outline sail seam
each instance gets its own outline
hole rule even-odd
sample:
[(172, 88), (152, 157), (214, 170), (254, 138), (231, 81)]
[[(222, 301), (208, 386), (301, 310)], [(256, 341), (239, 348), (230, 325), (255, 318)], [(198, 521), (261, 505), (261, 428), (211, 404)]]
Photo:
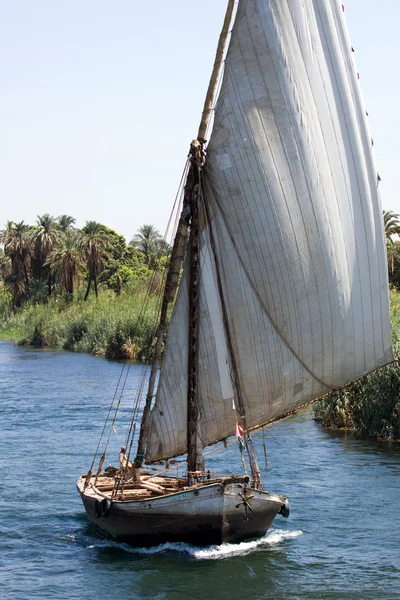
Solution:
[[(344, 50), (350, 48), (351, 44), (345, 18), (343, 12), (338, 14), (337, 6), (331, 9), (335, 23), (343, 21), (343, 26), (338, 28), (340, 32), (340, 40), (342, 55), (344, 60), (349, 66), (349, 70), (353, 76), (349, 83), (356, 112), (358, 125), (360, 136), (363, 141), (364, 158), (368, 163), (368, 178), (371, 189), (377, 189), (376, 168), (371, 145), (371, 137), (366, 117), (364, 101), (360, 87), (355, 77), (356, 70), (354, 61), (350, 52)], [(382, 212), (378, 189), (377, 191), (377, 202), (372, 204), (374, 216), (374, 227), (376, 233), (376, 219), (378, 222), (378, 227), (383, 229)], [(383, 334), (384, 329), (383, 324), (382, 296), (379, 294), (379, 310), (381, 329), (381, 335), (382, 347), (385, 348), (385, 344)], [(380, 278), (383, 278), (382, 285), (388, 285), (388, 281), (387, 268), (379, 270)], [(375, 325), (374, 307), (375, 307), (375, 299), (373, 295), (372, 286), (370, 286), (371, 304), (371, 311), (373, 315), (373, 320)], [(374, 327), (374, 340), (375, 338), (375, 326)], [(388, 305), (385, 309), (388, 310)]]
[[(350, 151), (354, 167), (354, 173), (356, 180), (360, 202), (359, 203), (362, 216), (364, 234), (367, 238), (365, 212), (362, 200), (362, 196), (359, 173), (356, 162), (352, 145), (350, 143)], [(348, 70), (346, 68), (346, 76), (354, 107), (354, 112), (356, 116), (358, 132), (361, 138), (361, 133), (359, 125), (357, 112), (356, 108), (357, 104), (354, 97), (353, 81), (350, 79)], [(373, 302), (371, 294), (372, 290), (371, 275), (371, 263), (369, 250), (367, 248), (368, 271), (370, 298), (370, 308), (369, 312), (374, 324), (374, 313), (372, 308)], [(326, 29), (325, 29), (320, 9), (315, 2), (325, 39), (327, 39)], [(349, 112), (345, 108), (339, 86), (338, 84), (338, 91), (344, 116)], [(327, 50), (328, 51), (333, 67), (333, 75), (337, 81), (336, 67), (335, 67), (330, 50), (329, 44)], [(351, 138), (347, 120), (345, 117), (344, 122), (349, 140)], [(365, 346), (364, 347), (364, 364), (367, 365), (367, 360)], [(364, 314), (365, 307), (363, 300), (361, 297), (361, 308)], [(344, 61), (344, 56), (342, 42), (339, 47)], [(372, 331), (375, 346), (375, 328), (373, 324)], [(363, 325), (363, 333), (365, 337), (365, 330)], [(363, 150), (365, 150), (364, 145), (362, 143)], [(333, 12), (332, 12), (332, 16), (334, 19)], [(362, 320), (364, 324), (364, 318)]]
[[(285, 337), (283, 333), (273, 319), (270, 313), (265, 306), (258, 292), (255, 287), (251, 278), (249, 272), (242, 259), (227, 223), (226, 217), (219, 203), (217, 197), (216, 199), (217, 205), (223, 217), (225, 226), (229, 234), (231, 240), (235, 248), (237, 256), (238, 256), (247, 278), (250, 283), (263, 311), (267, 316), (271, 324), (281, 340), (288, 349), (298, 361), (315, 380), (328, 389), (333, 389), (333, 388), (320, 379), (303, 361)], [(251, 134), (251, 129), (247, 124), (246, 116), (242, 113), (243, 118), (246, 123), (246, 128), (250, 136)], [(241, 55), (242, 55), (241, 47), (236, 46)], [(255, 141), (253, 137), (253, 146), (256, 147)], [(236, 102), (240, 107), (240, 104), (237, 97)], [(279, 125), (276, 123), (277, 130), (279, 131)], [(246, 19), (245, 19), (247, 28), (249, 27)], [(262, 122), (260, 115), (259, 117), (261, 122)], [(233, 128), (233, 132), (235, 132), (235, 128)], [(265, 188), (266, 182), (265, 181), (264, 186)], [(311, 320), (311, 313), (310, 315), (310, 322)], [(239, 227), (240, 225), (240, 219), (239, 221)], [(293, 224), (292, 227), (294, 229)]]
[[(319, 127), (319, 132), (323, 140), (325, 149), (325, 159), (329, 167), (330, 179), (330, 183), (335, 191), (336, 207), (341, 218), (340, 220), (341, 226), (340, 231), (342, 240), (344, 240), (343, 224), (342, 214), (339, 201), (338, 202), (339, 192), (336, 183), (326, 140), (326, 135), (321, 120), (321, 116), (317, 109), (317, 103), (314, 88), (312, 84), (307, 58), (304, 53), (298, 31), (295, 25), (295, 16), (292, 11), (292, 7), (288, 4), (288, 9), (291, 16), (293, 30), (296, 37), (309, 87), (309, 91), (312, 97), (315, 110), (315, 114)], [(350, 193), (345, 175), (343, 160), (331, 107), (329, 103), (326, 86), (321, 67), (320, 61), (316, 60), (316, 69), (319, 73), (325, 100), (329, 114), (342, 172), (344, 185), (346, 190), (347, 198), (350, 198)], [(338, 238), (337, 229), (333, 235), (333, 224), (331, 219), (328, 215), (331, 242), (336, 251), (336, 239)], [(350, 280), (350, 274), (348, 250), (344, 244), (348, 280)], [(355, 372), (355, 342), (354, 319), (353, 322), (353, 338), (354, 342), (353, 361), (354, 365), (353, 372)], [(306, 15), (307, 29), (311, 39), (310, 24), (310, 16)], [(331, 301), (330, 303), (331, 326), (333, 329), (333, 309)], [(316, 53), (314, 38), (309, 40), (314, 54)], [(354, 218), (353, 211), (350, 210), (353, 231), (354, 229)], [(345, 368), (344, 362), (342, 360), (341, 379), (343, 376), (343, 372)], [(327, 195), (323, 186), (322, 193), (326, 201)], [(332, 354), (332, 370), (335, 371), (334, 364), (334, 357)], [(356, 257), (358, 254), (357, 245), (355, 243), (355, 249)], [(313, 158), (315, 161), (315, 151), (313, 148)], [(314, 21), (317, 23), (315, 14), (313, 14)], [(357, 259), (358, 270), (359, 270), (359, 262)], [(358, 276), (360, 281), (360, 270)]]
[[(312, 198), (312, 194), (307, 176), (306, 170), (302, 156), (302, 150), (293, 120), (290, 116), (290, 112), (286, 97), (283, 88), (281, 92), (286, 109), (288, 119), (293, 135), (293, 140), (297, 149), (303, 177), (310, 198)], [(306, 220), (303, 208), (300, 201), (298, 207), (301, 217), (307, 242), (307, 246), (314, 276), (316, 289), (319, 293), (320, 281), (317, 276), (310, 244), (310, 237), (306, 225)], [(286, 157), (288, 168), (293, 186), (297, 194), (296, 178), (293, 170), (284, 139), (279, 121), (273, 111), (277, 130), (279, 134), (283, 151)], [(271, 103), (267, 82), (263, 74), (256, 49), (253, 42), (253, 49), (261, 75), (264, 81), (266, 93)], [(273, 26), (280, 37), (283, 38), (278, 25), (273, 2), (271, 2), (270, 8), (273, 18), (272, 20)], [(311, 201), (311, 207), (312, 213), (318, 233), (318, 239), (321, 245), (322, 251), (322, 242), (317, 218), (315, 213), (315, 209)], [(312, 334), (312, 339), (314, 340), (314, 334), (313, 319), (311, 314), (310, 303), (307, 302), (308, 309)], [(281, 83), (274, 61), (272, 61), (272, 67), (274, 71), (277, 82)], [(322, 352), (324, 348), (324, 331), (321, 327), (321, 340)], [(293, 75), (289, 73), (292, 78), (292, 84), (297, 93), (297, 87)], [(319, 312), (321, 323), (323, 322), (323, 317), (320, 303), (319, 305)], [(330, 297), (329, 298), (330, 313), (332, 325), (332, 311)], [(268, 42), (264, 28), (262, 29), (267, 45)], [(302, 267), (302, 271), (304, 282), (306, 288), (306, 282), (304, 274), (304, 270)], [(295, 233), (295, 229), (292, 222), (289, 212), (293, 233)], [(285, 198), (286, 205), (287, 203), (286, 194), (282, 188), (282, 192)], [(282, 47), (282, 42), (280, 41), (282, 55), (284, 51)], [(265, 131), (264, 124), (260, 117), (260, 121)], [(322, 383), (321, 379), (317, 380)], [(286, 68), (290, 71), (290, 67)], [(325, 384), (327, 388), (331, 388)]]
[[(255, 295), (263, 312), (265, 314), (274, 330), (285, 346), (289, 351), (310, 375), (323, 386), (332, 391), (336, 389), (322, 381), (319, 377), (312, 372), (285, 338), (279, 327), (277, 325), (272, 318), (268, 310), (264, 304), (259, 294), (239, 253), (234, 239), (231, 234), (227, 225), (223, 209), (219, 206), (217, 195), (213, 194), (224, 224), (235, 251), (238, 260)], [(204, 179), (206, 174), (204, 173)]]
[[(259, 155), (256, 151), (257, 145), (246, 115), (241, 111), (239, 99), (236, 93), (236, 103), (242, 115), (242, 118), (246, 125), (247, 134), (252, 138), (253, 146), (253, 154), (258, 163), (260, 168), (264, 174), (263, 186), (268, 195), (271, 193), (268, 186), (268, 179), (262, 164), (261, 164)], [(286, 194), (279, 177), (276, 163), (273, 151), (269, 144), (267, 133), (265, 131), (261, 117), (259, 116), (259, 120), (263, 128), (266, 135), (266, 139), (269, 146), (271, 155), (283, 197), (285, 198), (285, 203), (293, 232), (295, 232), (286, 198)], [(288, 349), (297, 357), (297, 355), (290, 344), (287, 341), (283, 334), (273, 320), (270, 313), (268, 313), (268, 317), (272, 323), (274, 323), (279, 336), (285, 344)], [(306, 366), (307, 370), (312, 376), (315, 379), (324, 386), (331, 390), (331, 386), (327, 385), (320, 379), (314, 375), (312, 369)], [(283, 143), (282, 136), (279, 125), (274, 114), (275, 127), (282, 141), (282, 145), (284, 148)], [(307, 304), (311, 331), (313, 329), (312, 324), (312, 318), (309, 304)], [(257, 58), (256, 57), (261, 77), (263, 77), (261, 66)], [(289, 164), (289, 168), (294, 187), (295, 187), (293, 174)], [(237, 50), (243, 55), (240, 45)], [(227, 220), (225, 216), (225, 224), (228, 231)], [(246, 270), (246, 276), (250, 279), (248, 270)], [(253, 43), (253, 51), (256, 56), (256, 51)], [(248, 30), (249, 29), (249, 25), (244, 17)], [(302, 273), (305, 285), (304, 272), (302, 268)], [(301, 205), (298, 205), (300, 212), (302, 213)], [(293, 293), (292, 291), (293, 304), (295, 305)], [(269, 97), (268, 91), (266, 84), (266, 92)], [(296, 236), (294, 236), (295, 242), (297, 246)], [(297, 245), (298, 253), (301, 253), (298, 247)], [(251, 166), (251, 161), (249, 161), (250, 167), (253, 170)], [(304, 217), (302, 214), (303, 223), (304, 225)], [(253, 171), (254, 178), (256, 180), (254, 172)], [(244, 198), (247, 196), (243, 193)], [(235, 128), (233, 128), (233, 132), (235, 132)], [(298, 334), (299, 341), (301, 339)], [(253, 95), (254, 99), (254, 93), (252, 89)], [(278, 77), (276, 75), (277, 80), (278, 82)], [(260, 298), (259, 294), (256, 295)], [(305, 368), (305, 364), (301, 363), (304, 366)]]

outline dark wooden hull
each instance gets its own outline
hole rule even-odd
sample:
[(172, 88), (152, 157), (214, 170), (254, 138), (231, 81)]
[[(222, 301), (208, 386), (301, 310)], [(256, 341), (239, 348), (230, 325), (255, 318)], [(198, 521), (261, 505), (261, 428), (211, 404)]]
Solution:
[(218, 483), (211, 484), (145, 500), (123, 501), (112, 501), (91, 488), (83, 489), (83, 478), (79, 479), (77, 485), (88, 517), (98, 531), (114, 540), (138, 546), (151, 546), (166, 542), (184, 541), (196, 545), (203, 545), (239, 542), (264, 535), (270, 526), (275, 516), (285, 507), (286, 498), (247, 487), (245, 495), (247, 503), (243, 501), (243, 485), (232, 483), (225, 485)]

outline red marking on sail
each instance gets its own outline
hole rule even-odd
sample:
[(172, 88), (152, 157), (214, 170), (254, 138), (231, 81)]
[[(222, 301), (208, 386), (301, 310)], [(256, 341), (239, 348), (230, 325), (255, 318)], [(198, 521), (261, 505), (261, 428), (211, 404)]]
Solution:
[(243, 436), (244, 431), (242, 427), (237, 423), (236, 424), (236, 435), (239, 439), (240, 438)]
[(342, 5), (342, 11), (344, 12), (345, 11), (345, 7), (343, 3)]

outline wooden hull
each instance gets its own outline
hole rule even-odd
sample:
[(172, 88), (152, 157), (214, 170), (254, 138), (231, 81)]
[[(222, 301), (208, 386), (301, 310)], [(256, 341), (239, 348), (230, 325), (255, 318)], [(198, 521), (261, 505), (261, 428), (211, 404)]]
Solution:
[(196, 545), (220, 544), (226, 542), (236, 542), (264, 535), (276, 515), (287, 507), (287, 502), (284, 497), (232, 483), (227, 484), (213, 483), (196, 488), (189, 488), (183, 491), (142, 500), (124, 501), (112, 501), (89, 486), (85, 491), (83, 488), (84, 478), (80, 477), (77, 484), (88, 518), (100, 532), (117, 541), (125, 542), (138, 546), (149, 546), (171, 541), (184, 541)]

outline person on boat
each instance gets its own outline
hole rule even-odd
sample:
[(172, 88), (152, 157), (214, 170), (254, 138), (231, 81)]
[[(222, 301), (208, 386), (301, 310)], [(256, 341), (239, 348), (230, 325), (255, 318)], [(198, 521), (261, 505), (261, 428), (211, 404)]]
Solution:
[(136, 470), (134, 466), (128, 459), (126, 455), (126, 446), (122, 446), (120, 451), (119, 458), (120, 465), (122, 474), (124, 475), (126, 480), (135, 479), (136, 481)]

